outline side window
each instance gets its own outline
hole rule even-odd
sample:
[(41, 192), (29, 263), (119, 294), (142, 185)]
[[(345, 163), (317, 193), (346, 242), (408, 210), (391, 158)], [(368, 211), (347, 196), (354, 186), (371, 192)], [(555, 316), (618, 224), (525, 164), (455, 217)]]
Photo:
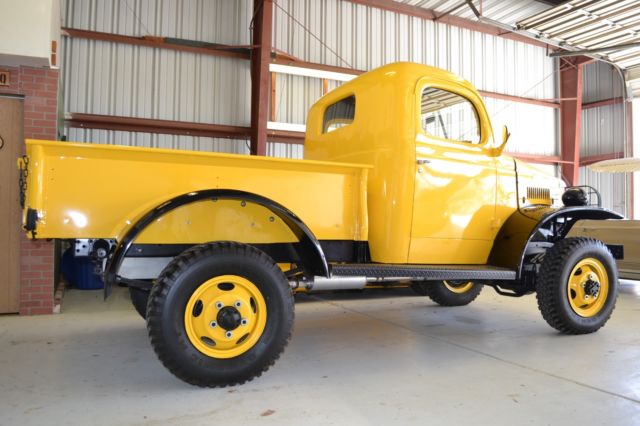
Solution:
[(437, 137), (455, 141), (476, 144), (480, 142), (480, 133), (477, 113), (472, 103), (462, 96), (443, 90), (431, 87), (427, 87), (422, 91), (421, 104), (421, 112), (420, 119), (423, 130), (428, 134)]
[(324, 113), (323, 124), (323, 133), (328, 133), (342, 127), (344, 127), (350, 124), (354, 121), (355, 113), (355, 107), (356, 103), (355, 96), (352, 95), (337, 102), (329, 106)]

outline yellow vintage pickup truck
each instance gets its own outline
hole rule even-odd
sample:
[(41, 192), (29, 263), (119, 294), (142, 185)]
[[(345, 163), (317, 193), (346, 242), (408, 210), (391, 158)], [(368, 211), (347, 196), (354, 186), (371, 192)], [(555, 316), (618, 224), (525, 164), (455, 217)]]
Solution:
[[(20, 159), (24, 230), (33, 238), (76, 239), (76, 252), (89, 252), (103, 268), (106, 296), (115, 283), (127, 283), (142, 314), (146, 317), (151, 344), (164, 365), (180, 379), (199, 386), (222, 386), (245, 382), (265, 372), (281, 354), (291, 336), (294, 317), (293, 289), (364, 287), (368, 283), (407, 281), (419, 292), (446, 306), (465, 305), (474, 300), (484, 285), (512, 297), (536, 293), (541, 314), (551, 326), (566, 334), (592, 333), (605, 324), (614, 309), (619, 284), (614, 259), (623, 257), (622, 247), (587, 238), (566, 237), (578, 220), (621, 219), (620, 215), (591, 204), (589, 192), (582, 188), (565, 188), (561, 181), (502, 153), (509, 135), (505, 128), (498, 144), (480, 94), (466, 81), (444, 70), (413, 63), (394, 63), (368, 72), (322, 97), (309, 111), (303, 160), (296, 160), (142, 148), (27, 140), (27, 155)], [(104, 176), (97, 181), (86, 176)]]

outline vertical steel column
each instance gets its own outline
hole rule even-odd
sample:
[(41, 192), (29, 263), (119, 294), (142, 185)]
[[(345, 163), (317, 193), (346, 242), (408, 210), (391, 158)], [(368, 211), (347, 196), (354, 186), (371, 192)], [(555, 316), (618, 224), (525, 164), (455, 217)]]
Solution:
[[(626, 114), (625, 121), (627, 128), (627, 145), (625, 148), (625, 157), (632, 157), (636, 154), (634, 149), (633, 108), (633, 102), (630, 100), (626, 100), (627, 96), (625, 92), (624, 96), (626, 104)], [(635, 208), (635, 187), (638, 182), (637, 180), (636, 173), (626, 173), (629, 184), (629, 187), (627, 193), (628, 206), (627, 207), (627, 214), (629, 218), (634, 219), (636, 215)]]
[(269, 68), (272, 39), (272, 29), (273, 7), (272, 0), (254, 0), (253, 35), (253, 46), (251, 57), (251, 138), (251, 155), (266, 155), (267, 141), (267, 125), (269, 109), (269, 91), (270, 75)]
[(583, 67), (585, 63), (591, 60), (590, 58), (580, 57), (570, 60), (561, 60), (560, 67), (560, 120), (561, 142), (561, 158), (563, 162), (561, 165), (561, 176), (568, 185), (577, 185), (579, 182), (579, 171), (582, 103), (583, 89)]

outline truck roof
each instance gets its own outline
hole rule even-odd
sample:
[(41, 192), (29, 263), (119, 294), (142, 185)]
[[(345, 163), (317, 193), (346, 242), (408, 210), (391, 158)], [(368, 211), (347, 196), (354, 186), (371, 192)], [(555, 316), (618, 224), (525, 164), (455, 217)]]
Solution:
[[(470, 82), (455, 74), (439, 68), (413, 62), (398, 62), (385, 65), (365, 73), (327, 93), (314, 104), (308, 113), (305, 140), (305, 158), (319, 160), (344, 160), (346, 143), (354, 150), (357, 144), (363, 149), (371, 149), (373, 142), (377, 141), (390, 149), (398, 149), (398, 139), (403, 138), (412, 146), (416, 143), (414, 137), (418, 121), (418, 106), (416, 102), (416, 92), (419, 84), (430, 84), (446, 91), (452, 91), (468, 98), (473, 102), (482, 119), (480, 123), (484, 123), (483, 134), (485, 144), (489, 141), (493, 132), (480, 94)], [(344, 128), (339, 132), (325, 132), (323, 128), (325, 120), (325, 114), (329, 107), (342, 101), (353, 102), (350, 126), (340, 125)], [(335, 145), (335, 152), (329, 152), (329, 145)], [(378, 150), (384, 148), (380, 145), (376, 145)]]
[[(377, 68), (367, 72), (344, 84), (334, 91), (356, 91), (358, 86), (367, 85), (374, 81), (378, 84), (384, 80), (387, 84), (395, 84), (404, 86), (409, 85), (414, 86), (422, 78), (426, 76), (456, 83), (461, 85), (477, 94), (477, 89), (467, 80), (449, 71), (440, 68), (413, 62), (395, 62)], [(396, 76), (401, 77), (394, 79), (386, 79), (383, 77)]]

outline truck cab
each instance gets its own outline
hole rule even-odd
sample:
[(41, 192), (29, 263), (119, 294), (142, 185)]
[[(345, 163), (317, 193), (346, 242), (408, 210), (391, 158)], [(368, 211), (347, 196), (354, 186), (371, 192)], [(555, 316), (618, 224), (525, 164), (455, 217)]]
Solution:
[[(416, 63), (395, 63), (381, 67), (339, 87), (319, 100), (310, 110), (305, 141), (305, 159), (372, 164), (368, 182), (369, 246), (372, 261), (384, 263), (447, 264), (486, 264), (498, 232), (507, 219), (518, 208), (516, 173), (516, 164), (512, 158), (504, 154), (495, 140), (491, 122), (480, 94), (469, 82), (447, 71)], [(552, 191), (558, 201), (563, 185), (561, 181), (538, 170), (535, 174), (538, 187), (545, 187), (548, 194), (546, 202), (551, 203)]]

